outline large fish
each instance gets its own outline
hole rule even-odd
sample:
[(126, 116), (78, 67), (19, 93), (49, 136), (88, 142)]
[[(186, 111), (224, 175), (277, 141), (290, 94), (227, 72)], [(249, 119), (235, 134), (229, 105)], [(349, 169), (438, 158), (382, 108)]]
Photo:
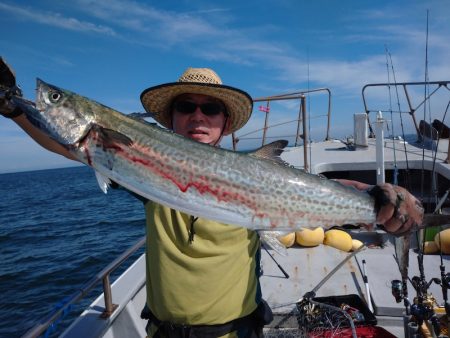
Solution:
[(190, 214), (226, 223), (240, 225), (249, 229), (272, 230), (324, 227), (347, 224), (370, 224), (376, 221), (376, 203), (371, 195), (286, 165), (278, 156), (286, 145), (286, 141), (278, 141), (251, 153), (239, 153), (196, 142), (135, 118), (131, 118), (94, 101), (71, 92), (46, 83), (38, 79), (36, 109), (26, 109), (28, 119), (51, 137), (70, 151), (76, 158), (94, 169), (105, 182), (111, 180), (132, 191), (151, 200)]
[(252, 153), (239, 153), (196, 142), (150, 124), (134, 119), (84, 97), (37, 80), (37, 91), (36, 110), (29, 110), (27, 114), (30, 121), (59, 143), (65, 146), (77, 159), (93, 168), (97, 173), (146, 198), (192, 215), (243, 226), (252, 229), (278, 229), (340, 225), (344, 224), (373, 223), (376, 217), (373, 199), (367, 194), (288, 166), (276, 160), (266, 158), (271, 153), (277, 155), (285, 143), (277, 142)]

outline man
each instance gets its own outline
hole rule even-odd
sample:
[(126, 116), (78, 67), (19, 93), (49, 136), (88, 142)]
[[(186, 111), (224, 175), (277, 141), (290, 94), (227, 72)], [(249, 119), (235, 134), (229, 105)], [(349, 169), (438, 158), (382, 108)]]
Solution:
[[(260, 242), (256, 232), (239, 227), (191, 216), (145, 199), (147, 226), (147, 305), (143, 315), (149, 319), (148, 334), (153, 337), (182, 337), (188, 335), (192, 337), (262, 337), (262, 326), (271, 321), (271, 312), (262, 299), (259, 281)], [(141, 100), (146, 110), (154, 115), (154, 119), (162, 125), (185, 137), (217, 147), (222, 137), (238, 130), (249, 120), (252, 110), (252, 99), (247, 93), (235, 88), (223, 85), (218, 75), (210, 69), (188, 68), (177, 81), (149, 88), (141, 93)], [(387, 184), (380, 187), (388, 198), (378, 213), (378, 222), (384, 225), (387, 231), (396, 234), (408, 231), (414, 222), (419, 222), (422, 214), (415, 198), (404, 189)], [(0, 112), (6, 117), (10, 117), (41, 145), (50, 150), (73, 159), (70, 153), (31, 125), (23, 114), (5, 100), (0, 100)], [(367, 189), (367, 184), (342, 180), (343, 184), (353, 185), (359, 189)]]
[[(196, 218), (149, 201), (145, 204), (147, 223), (147, 287), (147, 304), (150, 311), (150, 335), (154, 334), (160, 322), (208, 326), (203, 328), (195, 327), (192, 333), (198, 332), (197, 336), (207, 336), (218, 337), (233, 331), (240, 337), (258, 337), (265, 322), (264, 316), (271, 318), (269, 310), (261, 300), (261, 292), (259, 282), (259, 240), (257, 234), (253, 231), (200, 218)], [(140, 96), (146, 110), (154, 114), (154, 119), (162, 125), (183, 136), (215, 146), (219, 144), (222, 137), (240, 129), (248, 120), (252, 111), (252, 99), (248, 94), (238, 89), (222, 85), (221, 81), (217, 74), (209, 69), (198, 69), (188, 68), (177, 82), (165, 84), (147, 89)], [(171, 329), (172, 325), (159, 328), (167, 335), (178, 329)]]

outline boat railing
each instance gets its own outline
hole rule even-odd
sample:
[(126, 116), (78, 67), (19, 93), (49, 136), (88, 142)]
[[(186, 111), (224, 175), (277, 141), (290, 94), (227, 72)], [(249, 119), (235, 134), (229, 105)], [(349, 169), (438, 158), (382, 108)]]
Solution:
[(77, 291), (67, 298), (67, 301), (55, 311), (43, 319), (36, 325), (21, 337), (24, 338), (38, 337), (46, 331), (52, 323), (53, 323), (65, 313), (69, 308), (69, 307), (83, 298), (96, 286), (102, 281), (103, 287), (105, 308), (100, 317), (106, 319), (110, 317), (117, 307), (117, 305), (112, 303), (112, 292), (110, 280), (110, 276), (120, 265), (145, 244), (145, 236), (143, 236), (132, 246), (125, 251), (118, 257), (93, 277)]
[[(379, 110), (383, 113), (387, 112), (406, 113), (411, 116), (418, 138), (420, 138), (420, 128), (416, 119), (415, 113), (418, 109), (426, 104), (430, 100), (432, 96), (444, 89), (450, 91), (449, 85), (450, 81), (425, 81), (423, 82), (404, 82), (382, 83), (374, 83), (365, 85), (362, 89), (362, 97), (366, 114), (369, 118), (371, 112), (377, 113)], [(372, 88), (376, 88), (385, 87), (389, 89), (389, 91), (392, 86), (396, 91), (397, 100), (399, 100), (399, 95), (398, 88), (403, 88), (404, 98), (407, 104), (408, 109), (404, 111), (400, 111), (388, 110), (383, 110), (375, 109), (377, 110), (370, 109), (368, 105), (367, 90)], [(427, 86), (428, 88), (425, 96), (423, 100), (416, 104), (413, 103), (408, 89), (413, 88), (416, 86)], [(369, 119), (368, 117), (369, 129), (372, 137), (373, 137), (373, 130)]]
[[(267, 138), (267, 131), (271, 128), (279, 127), (279, 126), (292, 123), (297, 123), (294, 146), (299, 145), (300, 138), (303, 139), (304, 157), (304, 168), (307, 172), (309, 170), (308, 159), (308, 148), (310, 140), (308, 126), (308, 121), (311, 117), (308, 113), (306, 107), (306, 100), (308, 94), (319, 92), (325, 92), (328, 96), (327, 111), (325, 115), (315, 116), (316, 117), (321, 117), (325, 116), (327, 118), (326, 133), (325, 140), (330, 140), (331, 104), (331, 91), (327, 88), (318, 88), (316, 89), (312, 89), (290, 93), (257, 98), (253, 99), (253, 103), (265, 102), (267, 106), (261, 106), (259, 109), (265, 113), (265, 121), (263, 127), (244, 134), (239, 136), (232, 134), (232, 142), (233, 150), (237, 150), (237, 146), (238, 142), (248, 136), (262, 131), (261, 146), (265, 145)], [(270, 102), (281, 101), (283, 100), (299, 100), (298, 115), (296, 119), (275, 124), (269, 125)]]

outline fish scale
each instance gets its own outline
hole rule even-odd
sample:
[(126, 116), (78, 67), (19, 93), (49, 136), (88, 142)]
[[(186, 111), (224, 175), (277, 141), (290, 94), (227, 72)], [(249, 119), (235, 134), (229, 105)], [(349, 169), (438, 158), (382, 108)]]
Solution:
[(101, 175), (146, 198), (192, 215), (253, 229), (290, 229), (323, 227), (327, 228), (336, 225), (366, 223), (375, 223), (375, 204), (373, 198), (366, 193), (282, 164), (279, 159), (268, 159), (260, 153), (274, 153), (280, 146), (279, 141), (268, 145), (261, 151), (250, 153), (234, 152), (193, 141), (151, 124), (127, 116), (87, 98), (38, 80), (37, 87), (37, 110), (29, 110), (27, 114), (33, 122), (51, 137), (66, 147), (80, 161), (90, 166)]

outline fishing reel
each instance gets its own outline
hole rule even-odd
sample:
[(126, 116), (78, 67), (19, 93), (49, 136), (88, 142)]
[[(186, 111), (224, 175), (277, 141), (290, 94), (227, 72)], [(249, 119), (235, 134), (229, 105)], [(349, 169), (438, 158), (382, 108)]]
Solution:
[(436, 301), (434, 297), (426, 293), (426, 291), (433, 282), (440, 284), (440, 279), (434, 278), (428, 283), (419, 277), (415, 276), (411, 281), (418, 294), (414, 299), (413, 303), (411, 304), (406, 296), (404, 295), (403, 282), (399, 280), (393, 280), (391, 283), (391, 291), (397, 303), (404, 301), (407, 313), (411, 315), (411, 321), (416, 323), (420, 327), (424, 321), (429, 321), (432, 325), (434, 331), (438, 336), (440, 332), (440, 325), (439, 320), (434, 310), (434, 305)]
[[(413, 303), (410, 307), (410, 313), (414, 321), (420, 326), (421, 326), (424, 321), (428, 321), (432, 325), (434, 333), (439, 336), (441, 329), (441, 325), (438, 317), (435, 311), (434, 307), (437, 303), (436, 299), (432, 295), (427, 293), (428, 289), (433, 282), (441, 286), (443, 282), (438, 278), (433, 278), (427, 283), (422, 279), (416, 276), (412, 278), (412, 283), (417, 292), (417, 297), (415, 297)], [(448, 280), (445, 281), (447, 284)]]
[(424, 279), (417, 276), (414, 276), (411, 281), (412, 284), (414, 288), (417, 292), (419, 298), (420, 297), (427, 298), (428, 296), (427, 292), (430, 287), (432, 283), (434, 283), (438, 285), (443, 285), (440, 283), (442, 283), (441, 279), (437, 278), (433, 278), (427, 283)]
[(412, 304), (410, 308), (411, 312), (411, 315), (415, 317), (418, 323), (420, 324), (425, 320), (429, 320), (433, 317), (434, 313), (434, 305), (437, 301), (431, 296), (427, 295), (427, 297), (423, 299), (419, 299), (418, 297), (414, 298), (413, 304)]
[(391, 292), (395, 299), (397, 303), (399, 303), (404, 299), (403, 292), (403, 285), (402, 281), (398, 280), (392, 280), (391, 283)]
[(448, 273), (444, 275), (441, 280), (442, 286), (447, 289), (450, 289), (450, 273)]
[(421, 326), (425, 320), (426, 321), (430, 322), (436, 335), (439, 335), (441, 330), (439, 319), (435, 312), (434, 313), (433, 303), (435, 300), (430, 299), (426, 299), (420, 304), (416, 298), (413, 303), (410, 307), (410, 312), (414, 322)]

